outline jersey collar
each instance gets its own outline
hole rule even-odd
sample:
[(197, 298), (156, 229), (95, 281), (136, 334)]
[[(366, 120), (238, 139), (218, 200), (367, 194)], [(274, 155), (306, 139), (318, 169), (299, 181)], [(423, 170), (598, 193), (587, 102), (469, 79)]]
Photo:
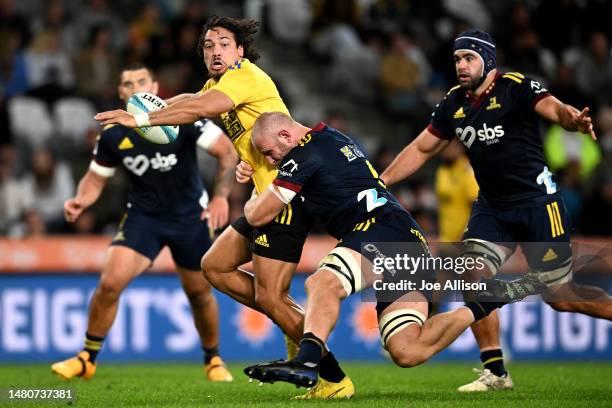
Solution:
[(323, 129), (327, 127), (327, 124), (321, 121), (308, 132), (309, 133), (322, 131)]

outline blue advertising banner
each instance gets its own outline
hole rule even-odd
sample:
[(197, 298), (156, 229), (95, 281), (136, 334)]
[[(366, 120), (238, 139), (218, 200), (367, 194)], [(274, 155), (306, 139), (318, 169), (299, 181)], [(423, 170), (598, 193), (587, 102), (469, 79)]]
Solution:
[[(0, 362), (50, 362), (73, 354), (82, 348), (87, 322), (88, 303), (98, 281), (97, 274), (0, 274)], [(177, 277), (170, 274), (145, 274), (134, 281), (122, 295), (116, 321), (106, 340), (102, 355), (105, 361), (149, 361), (169, 360), (200, 361), (202, 356), (198, 335), (194, 327), (190, 309)], [(511, 304), (501, 309), (502, 335), (506, 354), (517, 360), (570, 359), (612, 360), (612, 326), (610, 322), (590, 318), (582, 315), (556, 312), (540, 301)], [(239, 304), (224, 295), (218, 294), (222, 356), (228, 360), (251, 361), (284, 358), (284, 343), (281, 331), (266, 317)], [(343, 303), (341, 316), (329, 343), (340, 360), (380, 360), (384, 358), (381, 352), (374, 303), (363, 303), (360, 296), (354, 296)], [(436, 359), (477, 360), (478, 352), (472, 333), (467, 331)], [(304, 275), (299, 275), (293, 281), (293, 295), (301, 303), (305, 302)], [(452, 303), (443, 308), (458, 307), (461, 303)]]

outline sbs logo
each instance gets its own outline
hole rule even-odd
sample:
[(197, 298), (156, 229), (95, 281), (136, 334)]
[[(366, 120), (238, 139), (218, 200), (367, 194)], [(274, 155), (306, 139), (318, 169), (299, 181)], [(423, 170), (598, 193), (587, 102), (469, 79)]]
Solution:
[(488, 145), (500, 142), (499, 140), (505, 133), (502, 126), (498, 125), (494, 127), (490, 127), (485, 123), (483, 123), (483, 128), (478, 130), (471, 126), (468, 126), (464, 128), (456, 128), (455, 132), (457, 136), (466, 147), (470, 148), (477, 136), (479, 141), (485, 142)]
[(150, 167), (161, 172), (166, 172), (172, 170), (172, 167), (178, 163), (177, 157), (174, 153), (167, 156), (162, 156), (158, 151), (154, 158), (150, 159), (143, 154), (133, 157), (128, 156), (123, 158), (123, 163), (127, 169), (131, 171), (138, 176), (142, 176), (148, 169)]

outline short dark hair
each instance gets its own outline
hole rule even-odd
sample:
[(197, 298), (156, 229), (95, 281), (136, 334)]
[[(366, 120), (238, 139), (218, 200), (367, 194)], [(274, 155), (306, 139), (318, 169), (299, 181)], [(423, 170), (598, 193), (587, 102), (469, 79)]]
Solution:
[(123, 72), (128, 71), (134, 71), (144, 69), (148, 71), (152, 79), (155, 80), (155, 78), (154, 71), (148, 66), (147, 65), (140, 62), (133, 62), (124, 66), (120, 72), (120, 76)]
[(221, 27), (226, 29), (234, 34), (235, 39), (237, 46), (242, 46), (244, 51), (244, 58), (246, 58), (252, 62), (255, 62), (260, 56), (258, 52), (253, 49), (253, 36), (258, 30), (260, 23), (254, 20), (233, 18), (229, 17), (221, 17), (212, 15), (203, 26), (202, 31), (198, 40), (198, 52), (201, 57), (203, 54), (203, 48), (206, 32), (215, 27)]

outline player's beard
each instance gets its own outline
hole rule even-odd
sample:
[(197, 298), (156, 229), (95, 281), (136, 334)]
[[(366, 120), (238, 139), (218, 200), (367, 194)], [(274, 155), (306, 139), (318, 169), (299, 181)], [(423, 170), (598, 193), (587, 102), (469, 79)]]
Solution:
[(477, 89), (480, 85), (482, 82), (482, 78), (478, 78), (470, 77), (469, 81), (467, 83), (465, 82), (460, 82), (461, 87), (467, 90), (473, 91)]

